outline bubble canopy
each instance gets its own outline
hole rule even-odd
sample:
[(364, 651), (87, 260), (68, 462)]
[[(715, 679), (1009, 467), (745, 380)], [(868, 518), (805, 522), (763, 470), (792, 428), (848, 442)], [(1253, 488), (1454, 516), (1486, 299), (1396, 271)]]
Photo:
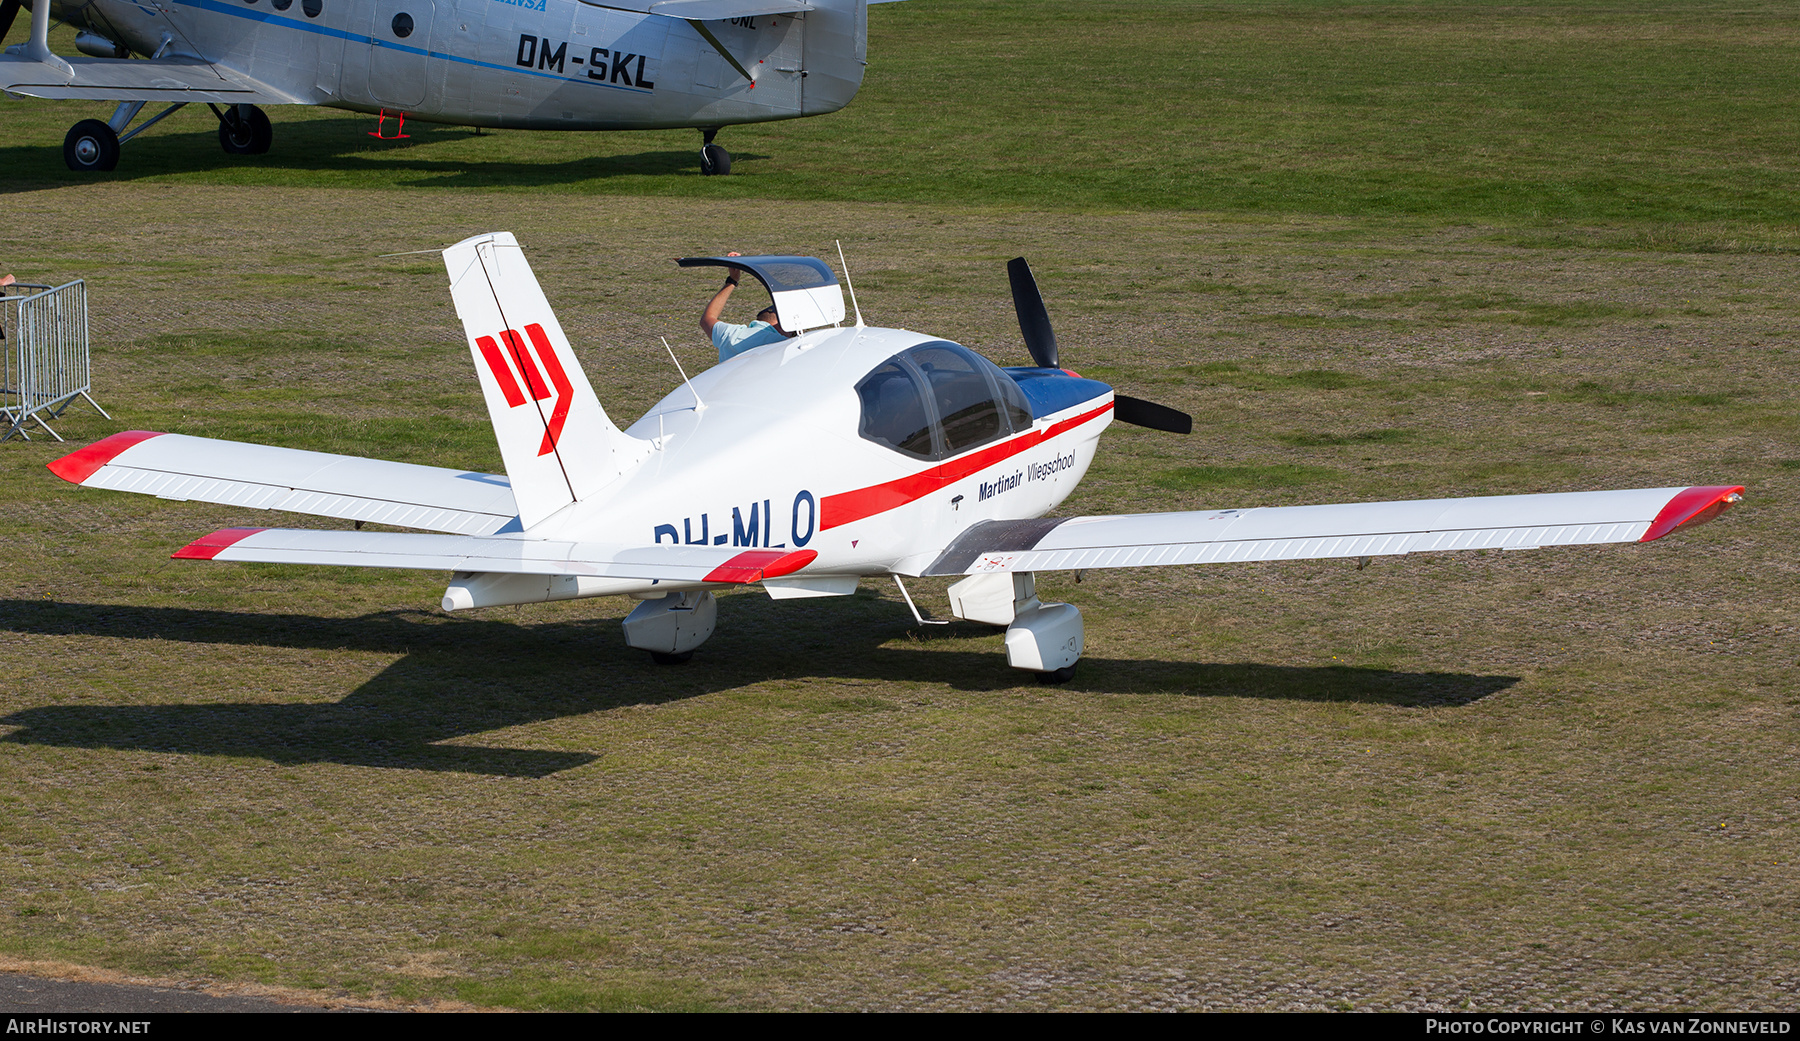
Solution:
[(717, 267), (740, 268), (757, 278), (770, 293), (783, 328), (792, 333), (837, 323), (844, 318), (845, 312), (842, 290), (833, 272), (823, 261), (813, 257), (772, 255), (680, 258), (677, 262), (681, 267)]

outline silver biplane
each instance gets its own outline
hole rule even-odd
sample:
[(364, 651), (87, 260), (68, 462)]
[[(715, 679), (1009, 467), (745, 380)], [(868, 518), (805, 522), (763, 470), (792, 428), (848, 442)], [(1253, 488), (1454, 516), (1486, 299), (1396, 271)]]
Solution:
[[(728, 174), (731, 155), (713, 139), (724, 126), (818, 115), (842, 109), (858, 91), (866, 62), (866, 0), (30, 0), (30, 39), (0, 54), (0, 90), (36, 98), (117, 101), (112, 118), (77, 122), (65, 137), (64, 158), (73, 171), (105, 171), (117, 166), (122, 144), (186, 104), (205, 103), (218, 116), (220, 145), (231, 154), (266, 153), (273, 137), (264, 105), (319, 105), (380, 115), (377, 137), (392, 116), (402, 137), (406, 119), (479, 127), (554, 130), (696, 129), (702, 132), (701, 171)], [(78, 26), (77, 56), (59, 57), (48, 46), (52, 18)], [(0, 39), (21, 10), (21, 0), (0, 0)], [(169, 106), (131, 127), (144, 107), (154, 102)]]
[(443, 251), (452, 292), (507, 472), (489, 474), (146, 431), (118, 433), (49, 464), (55, 474), (80, 486), (406, 527), (416, 531), (229, 528), (204, 536), (173, 554), (179, 559), (348, 565), (452, 572), (441, 606), (450, 611), (618, 594), (641, 600), (623, 621), (626, 642), (665, 662), (683, 661), (715, 630), (715, 590), (758, 583), (774, 599), (851, 595), (864, 579), (892, 578), (918, 615), (902, 576), (956, 576), (948, 596), (955, 616), (1004, 628), (1008, 664), (1052, 682), (1069, 679), (1086, 643), (1079, 609), (1037, 597), (1036, 572), (1648, 542), (1715, 517), (1740, 499), (1741, 486), (1705, 486), (1076, 517), (1046, 517), (1080, 482), (1112, 420), (1181, 434), (1191, 430), (1191, 417), (1064, 369), (1045, 304), (1023, 258), (1008, 265), (1014, 304), (1033, 365), (1003, 368), (958, 344), (915, 331), (846, 325), (841, 284), (822, 261), (792, 256), (686, 258), (683, 266), (739, 267), (764, 283), (791, 338), (755, 347), (685, 381), (628, 428), (608, 417), (512, 234), (470, 238)]

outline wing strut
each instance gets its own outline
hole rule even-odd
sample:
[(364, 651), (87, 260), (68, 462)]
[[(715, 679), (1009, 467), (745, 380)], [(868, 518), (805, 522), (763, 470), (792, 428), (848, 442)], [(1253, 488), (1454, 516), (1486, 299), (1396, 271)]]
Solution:
[(691, 26), (754, 87), (754, 79), (748, 71), (699, 19), (685, 19)]

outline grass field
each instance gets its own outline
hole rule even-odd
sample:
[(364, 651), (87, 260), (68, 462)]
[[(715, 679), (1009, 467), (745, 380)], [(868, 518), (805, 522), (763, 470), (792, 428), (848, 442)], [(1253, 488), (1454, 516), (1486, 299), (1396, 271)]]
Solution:
[(360, 117), (279, 111), (270, 156), (227, 161), (197, 115), (132, 141), (117, 174), (79, 181), (60, 167), (62, 130), (100, 107), (0, 101), (0, 267), (31, 281), (90, 279), (98, 395), (114, 422), (73, 411), (59, 427), (73, 442), (140, 427), (488, 470), (500, 465), (436, 258), (378, 258), (504, 227), (518, 233), (610, 413), (634, 418), (677, 380), (656, 336), (704, 365), (694, 319), (712, 285), (667, 258), (730, 248), (823, 254), (843, 238), (870, 322), (939, 332), (1009, 364), (1023, 360), (1001, 270), (1010, 255), (1032, 257), (1071, 366), (1197, 417), (1191, 438), (1116, 427), (1066, 514), (1683, 484), (1746, 483), (1746, 503), (1714, 525), (1646, 546), (1100, 573), (1042, 583), (1086, 613), (1089, 654), (1067, 687), (1020, 684), (991, 629), (917, 627), (892, 589), (870, 581), (854, 598), (776, 603), (754, 590), (721, 597), (719, 632), (685, 668), (658, 669), (621, 645), (616, 599), (442, 615), (442, 575), (168, 561), (168, 553), (202, 532), (272, 515), (69, 488), (42, 470), (66, 445), (0, 445), (0, 663), (0, 958), (93, 966), (156, 977), (527, 1008), (1475, 1008), (1788, 1009), (1800, 993), (1796, 847), (1800, 557), (1794, 103), (1800, 18), (1783, 5), (1020, 4), (914, 0), (875, 11), (869, 85), (839, 116), (726, 132), (739, 174), (699, 178), (692, 134), (543, 135), (428, 129), (403, 148), (373, 143)]

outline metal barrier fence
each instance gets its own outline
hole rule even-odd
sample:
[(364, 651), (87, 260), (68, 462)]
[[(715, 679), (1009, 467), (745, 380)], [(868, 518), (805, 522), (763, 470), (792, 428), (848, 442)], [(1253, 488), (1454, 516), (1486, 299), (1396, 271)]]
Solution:
[(5, 426), (0, 443), (16, 435), (29, 440), (26, 424), (34, 422), (58, 441), (64, 440), (47, 423), (82, 398), (105, 418), (110, 418), (92, 397), (85, 281), (78, 280), (59, 286), (17, 283), (0, 290), (0, 353), (4, 358), (0, 384), (0, 424)]

